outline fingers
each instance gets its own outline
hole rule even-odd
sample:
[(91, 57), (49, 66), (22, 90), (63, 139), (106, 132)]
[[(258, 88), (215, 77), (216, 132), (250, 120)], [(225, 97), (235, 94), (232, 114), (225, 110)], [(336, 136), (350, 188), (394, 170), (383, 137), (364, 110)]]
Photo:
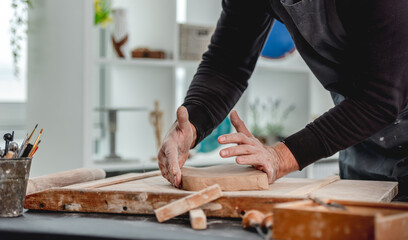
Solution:
[(178, 160), (178, 155), (177, 146), (172, 144), (169, 144), (169, 146), (165, 152), (166, 157), (167, 155), (168, 161), (168, 167), (167, 171), (168, 171), (170, 176), (169, 177), (170, 182), (175, 186), (178, 187), (180, 186), (181, 178), (181, 174), (179, 165)]
[(247, 145), (240, 145), (232, 147), (226, 148), (220, 151), (220, 153), (221, 157), (225, 158), (229, 157), (254, 154), (256, 153), (256, 149), (253, 146), (249, 145), (245, 144)]
[(235, 110), (233, 111), (232, 111), (230, 115), (231, 121), (233, 125), (237, 131), (238, 132), (242, 133), (249, 137), (252, 137), (252, 135), (248, 129), (246, 127), (244, 123), (240, 118)]
[(190, 128), (190, 125), (188, 113), (187, 109), (183, 106), (180, 106), (177, 110), (177, 120), (179, 127), (182, 130), (180, 131), (184, 131)]
[(177, 187), (179, 187), (181, 182), (181, 173), (178, 161), (178, 155), (177, 146), (173, 144), (169, 143), (164, 143), (158, 155), (159, 163), (159, 167), (161, 171), (163, 177), (164, 177), (173, 185)]
[(158, 158), (159, 168), (163, 177), (165, 178), (171, 183), (169, 174), (168, 169), (168, 160), (164, 154), (163, 148), (161, 148), (158, 154)]
[(230, 133), (232, 134), (227, 134), (223, 135), (218, 138), (218, 142), (221, 144), (228, 144), (232, 143), (239, 144), (251, 144), (252, 141), (244, 134), (242, 133)]
[(249, 165), (258, 166), (262, 166), (264, 165), (264, 161), (257, 156), (256, 154), (251, 154), (253, 155), (247, 155), (239, 156), (236, 158), (236, 162), (241, 165)]

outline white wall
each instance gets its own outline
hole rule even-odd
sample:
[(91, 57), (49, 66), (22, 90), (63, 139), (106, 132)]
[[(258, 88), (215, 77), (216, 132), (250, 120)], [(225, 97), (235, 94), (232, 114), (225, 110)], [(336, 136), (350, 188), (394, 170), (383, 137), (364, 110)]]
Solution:
[(33, 0), (33, 8), (29, 14), (28, 55), (27, 126), (33, 126), (38, 122), (40, 128), (44, 128), (41, 146), (32, 162), (31, 177), (49, 173), (81, 167), (83, 163), (83, 112), (84, 40), (84, 0)]

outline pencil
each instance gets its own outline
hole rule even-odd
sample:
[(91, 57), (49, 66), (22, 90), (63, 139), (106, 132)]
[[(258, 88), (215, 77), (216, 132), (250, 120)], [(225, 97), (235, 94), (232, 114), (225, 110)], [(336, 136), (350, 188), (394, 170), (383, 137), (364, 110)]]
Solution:
[(42, 128), (34, 144), (32, 149), (28, 155), (28, 156), (32, 156), (32, 155), (36, 148), (38, 144), (39, 140), (40, 137), (43, 131), (43, 130)]

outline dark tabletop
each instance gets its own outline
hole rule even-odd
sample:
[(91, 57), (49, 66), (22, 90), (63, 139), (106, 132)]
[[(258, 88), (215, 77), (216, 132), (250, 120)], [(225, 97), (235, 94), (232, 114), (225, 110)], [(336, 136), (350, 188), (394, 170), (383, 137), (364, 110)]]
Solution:
[(231, 219), (207, 218), (207, 230), (201, 230), (197, 231), (192, 229), (189, 222), (188, 216), (177, 217), (164, 223), (158, 223), (154, 216), (107, 214), (79, 213), (44, 212), (31, 210), (24, 212), (23, 216), (14, 218), (0, 218), (0, 239), (63, 239), (166, 239), (201, 239), (205, 240), (212, 239), (262, 239), (256, 233), (243, 230), (239, 219)]

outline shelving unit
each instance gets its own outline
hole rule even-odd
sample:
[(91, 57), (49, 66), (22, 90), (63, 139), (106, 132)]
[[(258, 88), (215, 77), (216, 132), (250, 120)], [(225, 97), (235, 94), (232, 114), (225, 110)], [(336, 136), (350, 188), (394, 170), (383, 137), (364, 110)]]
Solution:
[[(200, 62), (198, 61), (179, 60), (167, 59), (121, 59), (111, 57), (113, 58), (99, 58), (95, 59), (95, 63), (104, 66), (125, 66), (138, 67), (142, 66), (161, 67), (197, 67)], [(309, 73), (309, 69), (307, 67), (301, 60), (301, 58), (297, 52), (296, 52), (291, 55), (283, 59), (267, 59), (262, 57), (258, 60), (257, 67), (259, 69), (282, 71), (304, 73)]]
[[(137, 158), (140, 162), (126, 163), (97, 162), (107, 154), (108, 138), (106, 116), (93, 110), (99, 107), (144, 107), (152, 110), (154, 100), (159, 100), (165, 116), (165, 133), (174, 121), (176, 109), (182, 102), (189, 84), (198, 66), (199, 61), (188, 61), (179, 59), (178, 52), (179, 38), (178, 23), (185, 23), (203, 25), (215, 25), (221, 10), (221, 0), (216, 0), (112, 0), (112, 8), (122, 7), (127, 9), (129, 32), (129, 50), (138, 47), (147, 47), (153, 49), (162, 49), (167, 53), (168, 59), (119, 59), (113, 53), (109, 36), (112, 25), (105, 30), (91, 25), (86, 31), (88, 69), (85, 79), (90, 82), (84, 84), (93, 91), (87, 98), (88, 106), (85, 111), (86, 129), (85, 135), (92, 152), (85, 153), (85, 167), (101, 167), (107, 170), (146, 169), (157, 168), (157, 162), (150, 159), (156, 155), (154, 134), (153, 129), (148, 120), (148, 112), (126, 113), (118, 113), (117, 150), (124, 159)], [(332, 104), (329, 96), (317, 82), (297, 51), (289, 56), (279, 60), (260, 58), (249, 84), (249, 88), (235, 107), (245, 121), (250, 125), (249, 104), (257, 98), (264, 100), (272, 97), (281, 99), (283, 105), (295, 104), (296, 108), (288, 122), (284, 133), (288, 135), (302, 128), (315, 117), (330, 108)], [(185, 164), (190, 165), (201, 166), (211, 164), (233, 162), (233, 158), (221, 160), (217, 152), (207, 154), (197, 154)], [(93, 13), (88, 1), (87, 14), (87, 19), (92, 19)]]

